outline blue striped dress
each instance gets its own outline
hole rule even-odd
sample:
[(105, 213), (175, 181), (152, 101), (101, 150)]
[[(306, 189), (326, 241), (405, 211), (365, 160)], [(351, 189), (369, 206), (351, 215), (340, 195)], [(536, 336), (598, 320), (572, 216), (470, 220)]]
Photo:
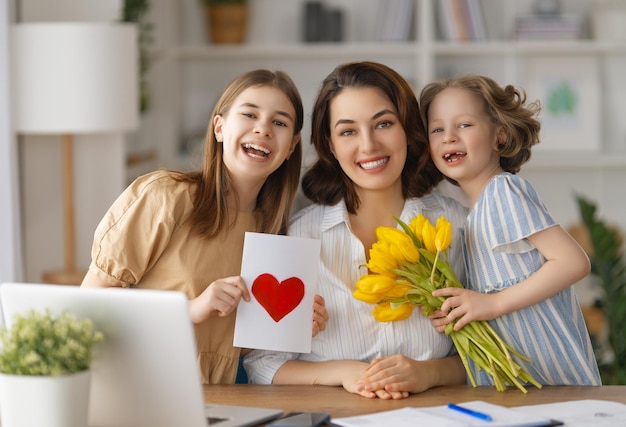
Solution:
[[(494, 177), (486, 187), (468, 216), (463, 233), (464, 243), (464, 254), (469, 288), (482, 293), (494, 293), (520, 282), (534, 273), (546, 261), (526, 238), (556, 224), (530, 184), (520, 177), (505, 172)], [(519, 364), (543, 385), (600, 385), (601, 381), (593, 350), (588, 333), (574, 289), (570, 287), (548, 299), (515, 312), (504, 315), (489, 322), (506, 342), (531, 359), (531, 364), (518, 360)], [(478, 385), (494, 385), (491, 377), (471, 364)]]

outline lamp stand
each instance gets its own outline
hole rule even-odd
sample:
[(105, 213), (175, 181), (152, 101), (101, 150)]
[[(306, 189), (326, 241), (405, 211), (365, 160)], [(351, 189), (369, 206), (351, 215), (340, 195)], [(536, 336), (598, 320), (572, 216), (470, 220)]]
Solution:
[(65, 133), (62, 138), (63, 193), (64, 250), (65, 264), (65, 268), (61, 271), (52, 271), (43, 273), (43, 282), (54, 284), (80, 285), (86, 272), (77, 270), (75, 260), (75, 231), (74, 208), (74, 185), (73, 162), (73, 136)]

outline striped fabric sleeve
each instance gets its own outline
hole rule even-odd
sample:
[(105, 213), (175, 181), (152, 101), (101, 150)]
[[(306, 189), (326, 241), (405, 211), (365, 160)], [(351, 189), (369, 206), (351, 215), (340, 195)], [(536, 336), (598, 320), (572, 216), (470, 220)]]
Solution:
[(490, 239), (490, 245), (494, 251), (497, 247), (501, 250), (510, 245), (516, 246), (515, 251), (525, 251), (530, 249), (529, 244), (525, 239), (538, 232), (556, 225), (554, 220), (530, 183), (517, 175), (507, 174), (502, 174), (493, 179), (485, 191), (484, 200), (488, 207), (485, 212), (493, 213), (487, 222), (492, 229), (488, 235)]

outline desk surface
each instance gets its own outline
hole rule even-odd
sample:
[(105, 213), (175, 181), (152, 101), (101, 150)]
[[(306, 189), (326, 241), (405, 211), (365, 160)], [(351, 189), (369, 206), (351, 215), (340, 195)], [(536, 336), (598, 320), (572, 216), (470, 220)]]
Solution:
[(214, 403), (266, 407), (282, 409), (285, 413), (298, 411), (327, 412), (334, 417), (342, 417), (390, 410), (410, 406), (419, 407), (443, 405), (452, 402), (458, 403), (466, 401), (481, 400), (504, 406), (518, 406), (587, 399), (606, 400), (626, 403), (626, 386), (577, 387), (571, 386), (551, 386), (540, 389), (529, 387), (527, 395), (513, 388), (500, 393), (493, 387), (450, 386), (434, 388), (423, 393), (412, 395), (408, 399), (392, 400), (368, 399), (345, 391), (342, 387), (270, 385), (212, 385), (204, 387), (205, 401)]

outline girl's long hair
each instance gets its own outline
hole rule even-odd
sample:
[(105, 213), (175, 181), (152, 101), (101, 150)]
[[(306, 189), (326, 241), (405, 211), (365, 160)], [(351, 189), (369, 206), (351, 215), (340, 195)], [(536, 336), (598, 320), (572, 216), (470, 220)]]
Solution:
[[(187, 221), (193, 233), (210, 238), (216, 236), (221, 230), (234, 224), (237, 215), (236, 210), (229, 209), (227, 205), (227, 197), (233, 190), (230, 176), (223, 160), (223, 145), (215, 139), (213, 116), (227, 114), (235, 99), (245, 90), (250, 87), (269, 86), (278, 88), (289, 98), (295, 110), (294, 137), (300, 134), (303, 124), (303, 108), (300, 94), (291, 78), (284, 72), (259, 69), (245, 73), (230, 83), (217, 102), (212, 114), (205, 139), (205, 149), (202, 170), (175, 174), (175, 180), (197, 184), (193, 211)], [(291, 209), (298, 187), (302, 158), (301, 144), (297, 143), (290, 157), (275, 171), (267, 178), (258, 195), (255, 211), (259, 232), (278, 234), (285, 234)]]

